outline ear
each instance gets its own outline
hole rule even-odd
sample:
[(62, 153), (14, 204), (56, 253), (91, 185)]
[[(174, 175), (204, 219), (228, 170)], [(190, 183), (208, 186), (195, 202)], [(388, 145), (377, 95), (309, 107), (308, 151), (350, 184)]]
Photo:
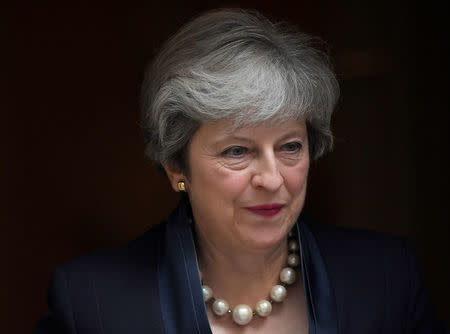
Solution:
[(178, 182), (182, 181), (185, 182), (186, 187), (187, 189), (187, 179), (185, 175), (178, 170), (178, 168), (174, 168), (174, 167), (168, 164), (162, 164), (163, 167), (166, 173), (170, 183), (174, 191), (179, 192), (178, 186)]

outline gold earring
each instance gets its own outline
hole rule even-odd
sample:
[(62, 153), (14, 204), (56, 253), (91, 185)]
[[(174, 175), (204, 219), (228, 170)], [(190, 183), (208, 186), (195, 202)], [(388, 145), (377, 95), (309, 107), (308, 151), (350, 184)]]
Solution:
[(184, 181), (179, 181), (178, 184), (178, 190), (182, 192), (185, 192), (185, 185)]

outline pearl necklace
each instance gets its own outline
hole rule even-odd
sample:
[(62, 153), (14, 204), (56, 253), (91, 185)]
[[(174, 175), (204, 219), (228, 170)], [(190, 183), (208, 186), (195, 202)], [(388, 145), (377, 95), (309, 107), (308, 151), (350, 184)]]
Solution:
[[(254, 310), (249, 306), (245, 304), (240, 304), (231, 309), (228, 302), (223, 299), (217, 299), (213, 297), (213, 292), (211, 288), (203, 283), (203, 279), (200, 271), (200, 278), (202, 282), (202, 290), (205, 303), (212, 303), (212, 310), (216, 315), (221, 316), (227, 314), (232, 314), (232, 317), (235, 322), (240, 325), (245, 325), (249, 323), (255, 315), (262, 317), (266, 317), (272, 312), (272, 305), (275, 301), (279, 303), (285, 300), (287, 296), (286, 286), (294, 283), (296, 278), (296, 272), (293, 268), (298, 266), (300, 262), (300, 258), (297, 253), (299, 250), (299, 243), (294, 239), (290, 239), (288, 242), (288, 248), (289, 252), (287, 260), (288, 267), (284, 267), (281, 271), (279, 276), (281, 283), (273, 286), (270, 292), (270, 296), (269, 300), (265, 299), (258, 301)], [(289, 236), (294, 235), (290, 231)]]

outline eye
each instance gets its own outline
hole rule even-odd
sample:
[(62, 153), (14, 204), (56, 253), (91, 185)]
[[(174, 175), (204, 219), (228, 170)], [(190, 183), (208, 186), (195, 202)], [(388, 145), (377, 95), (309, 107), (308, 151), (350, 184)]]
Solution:
[(282, 145), (281, 149), (287, 152), (294, 153), (298, 152), (301, 150), (302, 146), (302, 144), (298, 142), (290, 142), (283, 145)]
[(248, 149), (244, 147), (240, 146), (234, 146), (230, 147), (223, 152), (222, 155), (233, 157), (240, 157), (244, 155), (244, 154), (248, 152)]

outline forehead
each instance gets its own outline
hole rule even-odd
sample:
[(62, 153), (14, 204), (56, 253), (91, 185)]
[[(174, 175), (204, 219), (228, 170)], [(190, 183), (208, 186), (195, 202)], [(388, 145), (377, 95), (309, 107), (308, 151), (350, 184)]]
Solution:
[(306, 121), (294, 121), (282, 123), (265, 122), (243, 127), (238, 127), (234, 124), (225, 120), (203, 123), (194, 136), (204, 142), (212, 141), (213, 142), (229, 139), (239, 139), (237, 138), (252, 140), (252, 141), (270, 139), (278, 140), (286, 136), (294, 136), (305, 137), (307, 133)]

